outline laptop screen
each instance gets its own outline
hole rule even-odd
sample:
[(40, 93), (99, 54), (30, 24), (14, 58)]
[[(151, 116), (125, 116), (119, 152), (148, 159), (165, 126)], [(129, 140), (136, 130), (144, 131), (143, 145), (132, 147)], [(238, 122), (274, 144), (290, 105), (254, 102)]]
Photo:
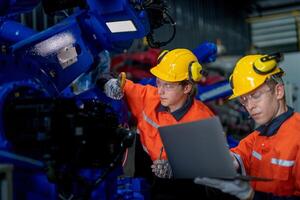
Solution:
[(230, 178), (234, 178), (237, 174), (235, 169), (234, 169), (232, 157), (231, 157), (224, 132), (222, 126), (218, 117), (210, 118), (191, 122), (159, 127), (158, 129), (172, 169), (173, 171), (174, 178), (187, 179), (191, 179), (197, 177)]

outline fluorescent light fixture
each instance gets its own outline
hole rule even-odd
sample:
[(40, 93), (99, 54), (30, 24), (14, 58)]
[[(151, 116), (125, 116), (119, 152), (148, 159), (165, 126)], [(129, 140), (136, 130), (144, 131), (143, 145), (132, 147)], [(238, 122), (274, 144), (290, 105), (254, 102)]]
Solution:
[(135, 26), (131, 20), (127, 20), (123, 21), (118, 21), (110, 22), (106, 22), (106, 24), (112, 33), (128, 32), (132, 32), (137, 31), (136, 27)]

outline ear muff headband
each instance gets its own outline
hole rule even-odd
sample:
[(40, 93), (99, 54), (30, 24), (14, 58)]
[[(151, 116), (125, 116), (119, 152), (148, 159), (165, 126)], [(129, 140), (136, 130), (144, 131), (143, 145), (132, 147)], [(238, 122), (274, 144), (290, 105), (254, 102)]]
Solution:
[(159, 64), (163, 58), (169, 51), (167, 50), (165, 50), (161, 52), (157, 59), (157, 64)]
[(229, 80), (229, 84), (230, 82), (231, 89), (234, 89), (233, 80), (232, 79), (232, 75), (230, 75)]

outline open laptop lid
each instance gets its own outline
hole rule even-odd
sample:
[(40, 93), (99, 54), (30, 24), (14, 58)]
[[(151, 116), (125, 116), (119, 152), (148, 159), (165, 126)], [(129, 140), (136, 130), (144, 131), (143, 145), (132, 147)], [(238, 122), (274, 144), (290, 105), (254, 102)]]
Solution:
[(172, 169), (173, 171), (174, 178), (185, 179), (192, 179), (196, 177), (205, 177), (225, 179), (262, 180), (265, 178), (244, 176), (238, 175), (234, 167), (232, 158), (230, 154), (225, 135), (222, 126), (218, 117), (210, 118), (191, 122), (159, 127), (158, 129)]

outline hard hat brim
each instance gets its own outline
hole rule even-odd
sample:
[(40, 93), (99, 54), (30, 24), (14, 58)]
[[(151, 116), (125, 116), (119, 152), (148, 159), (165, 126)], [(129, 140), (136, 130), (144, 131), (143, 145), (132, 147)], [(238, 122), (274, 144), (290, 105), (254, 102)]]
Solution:
[(238, 97), (233, 94), (228, 98), (228, 100), (232, 100)]
[(175, 82), (182, 81), (186, 79), (185, 77), (180, 78), (174, 77), (170, 77), (170, 75), (165, 74), (160, 71), (159, 69), (159, 65), (156, 66), (150, 69), (150, 72), (156, 77), (164, 81), (171, 82)]

